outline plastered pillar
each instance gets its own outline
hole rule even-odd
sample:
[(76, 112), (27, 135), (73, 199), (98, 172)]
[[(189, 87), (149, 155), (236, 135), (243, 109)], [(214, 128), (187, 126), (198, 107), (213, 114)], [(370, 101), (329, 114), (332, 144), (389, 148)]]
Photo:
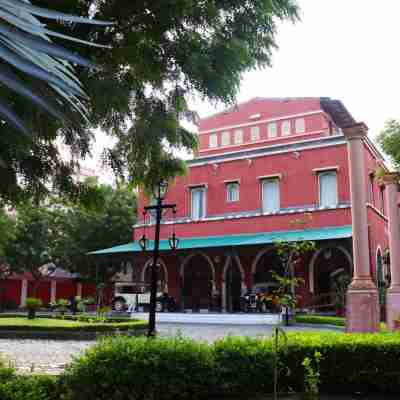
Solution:
[(386, 194), (388, 222), (390, 259), (391, 265), (391, 285), (387, 292), (386, 305), (387, 326), (389, 330), (394, 330), (394, 321), (400, 318), (400, 220), (399, 211), (397, 203), (398, 189), (398, 185), (400, 177), (397, 173), (389, 173), (384, 176), (383, 180), (386, 187)]
[(76, 296), (78, 297), (82, 297), (82, 283), (78, 282), (77, 285), (77, 292)]
[(51, 303), (55, 303), (56, 301), (56, 293), (57, 283), (55, 279), (51, 280), (50, 293), (50, 301)]
[(379, 329), (379, 311), (378, 292), (375, 284), (371, 277), (370, 266), (367, 213), (366, 205), (367, 201), (366, 178), (365, 171), (363, 138), (366, 138), (368, 129), (366, 125), (362, 123), (358, 123), (342, 129), (348, 143), (348, 150), (352, 219), (353, 245), (354, 273), (353, 278), (346, 295), (346, 332), (377, 332)]
[(20, 303), (20, 307), (25, 307), (26, 303), (27, 296), (28, 292), (28, 280), (24, 279), (23, 279), (21, 283), (21, 292)]

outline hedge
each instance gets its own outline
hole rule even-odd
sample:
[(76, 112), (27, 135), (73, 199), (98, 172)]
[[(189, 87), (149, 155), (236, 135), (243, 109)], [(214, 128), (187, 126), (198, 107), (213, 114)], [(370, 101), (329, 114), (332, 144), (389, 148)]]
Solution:
[[(183, 399), (204, 399), (212, 397), (252, 398), (260, 394), (271, 393), (273, 389), (274, 356), (272, 340), (228, 337), (214, 344), (198, 343), (185, 339), (136, 339), (120, 337), (106, 340), (90, 349), (70, 366), (62, 378), (71, 400), (108, 399), (158, 399), (162, 400)], [(317, 350), (323, 355), (320, 365), (321, 391), (351, 393), (355, 391), (368, 392), (400, 393), (400, 334), (384, 334), (301, 333), (287, 335), (287, 343), (279, 348), (279, 391), (304, 391), (304, 369), (302, 363), (306, 356), (312, 358)]]
[(296, 315), (295, 320), (295, 321), (299, 323), (318, 324), (322, 324), (338, 326), (344, 327), (346, 323), (346, 322), (345, 318), (341, 317), (329, 316), (307, 315)]
[(0, 331), (15, 331), (58, 332), (107, 332), (119, 330), (121, 331), (132, 330), (141, 330), (147, 327), (147, 323), (145, 321), (137, 320), (133, 320), (122, 322), (82, 322), (75, 320), (71, 320), (55, 318), (36, 318), (32, 320), (22, 317), (16, 318), (0, 318)]
[[(130, 338), (121, 336), (102, 340), (73, 362), (62, 375), (55, 379), (48, 377), (17, 377), (10, 369), (0, 368), (0, 400), (38, 399), (43, 400), (137, 400), (142, 399), (173, 400), (199, 400), (213, 398), (230, 398), (253, 399), (260, 395), (272, 392), (275, 355), (271, 338), (259, 339), (229, 337), (211, 344), (181, 338), (165, 339)], [(295, 333), (286, 335), (287, 341), (280, 339), (278, 363), (279, 369), (278, 387), (281, 392), (295, 391), (303, 393), (305, 386), (305, 372), (302, 363), (306, 357), (313, 358), (317, 350), (322, 356), (320, 364), (321, 392), (340, 392), (349, 394), (355, 392), (400, 393), (400, 334)]]

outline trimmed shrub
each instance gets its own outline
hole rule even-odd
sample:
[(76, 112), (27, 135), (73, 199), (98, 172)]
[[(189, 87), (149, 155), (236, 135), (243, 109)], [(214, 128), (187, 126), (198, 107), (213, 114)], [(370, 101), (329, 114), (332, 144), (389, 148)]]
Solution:
[[(206, 399), (214, 396), (246, 399), (273, 391), (274, 357), (272, 342), (269, 338), (259, 339), (228, 337), (213, 344), (199, 343), (186, 339), (153, 339), (141, 338), (137, 339), (120, 337), (106, 340), (87, 351), (85, 355), (75, 360), (62, 379), (71, 400), (105, 399), (109, 400), (130, 399)], [(280, 342), (278, 387), (281, 392), (304, 391), (305, 370), (302, 364), (306, 357), (313, 358), (316, 351), (321, 352), (320, 369), (321, 391), (351, 393), (355, 391), (370, 392), (400, 393), (400, 334), (393, 334), (298, 333), (287, 335), (287, 343)]]
[(265, 393), (269, 393), (273, 391), (273, 379), (274, 357), (270, 340), (263, 340), (251, 338), (239, 337), (228, 337), (215, 343), (212, 349), (215, 362), (215, 374), (218, 378), (218, 391), (222, 394), (236, 396), (245, 392), (248, 396)]
[(81, 400), (146, 399), (170, 400), (174, 399), (206, 399), (216, 383), (215, 367), (210, 346), (185, 339), (154, 339), (143, 338), (133, 339), (121, 337), (106, 339), (86, 351), (85, 355), (76, 360), (67, 370), (62, 379), (66, 391), (69, 395), (68, 399)]
[(400, 334), (352, 334), (330, 333), (288, 334), (288, 340), (285, 351), (280, 355), (282, 365), (287, 366), (283, 370), (280, 378), (281, 388), (286, 390), (291, 389), (298, 391), (304, 391), (304, 369), (302, 363), (305, 357), (313, 358), (314, 352), (319, 351), (323, 357), (320, 362), (321, 390), (327, 392), (343, 392), (350, 393), (356, 391), (369, 393), (370, 392), (400, 393)]
[(317, 324), (322, 324), (338, 326), (344, 327), (346, 322), (345, 318), (342, 317), (328, 316), (306, 315), (296, 315), (295, 318), (296, 322), (300, 323)]
[(60, 400), (62, 397), (56, 379), (49, 376), (17, 376), (15, 375), (7, 379), (0, 378), (0, 400), (7, 400)]

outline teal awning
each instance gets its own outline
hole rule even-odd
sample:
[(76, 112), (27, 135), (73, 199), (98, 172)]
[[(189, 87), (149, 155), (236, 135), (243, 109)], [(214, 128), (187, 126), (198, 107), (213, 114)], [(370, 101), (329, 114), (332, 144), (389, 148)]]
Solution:
[[(306, 240), (315, 241), (348, 238), (352, 237), (352, 228), (350, 224), (346, 226), (312, 229), (285, 231), (280, 231), (252, 234), (231, 235), (217, 236), (182, 238), (180, 239), (178, 251), (180, 250), (240, 246), (261, 245), (273, 243), (278, 241), (293, 242)], [(137, 242), (133, 242), (126, 244), (88, 253), (94, 255), (102, 255), (122, 253), (134, 253), (142, 251)], [(168, 240), (160, 240), (160, 251), (170, 251)], [(154, 247), (154, 241), (149, 241), (148, 251), (152, 251)]]

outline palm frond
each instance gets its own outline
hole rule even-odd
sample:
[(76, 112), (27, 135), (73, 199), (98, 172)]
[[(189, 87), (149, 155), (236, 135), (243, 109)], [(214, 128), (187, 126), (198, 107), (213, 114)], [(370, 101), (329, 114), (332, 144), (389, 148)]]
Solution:
[[(78, 79), (75, 75), (72, 64), (79, 65), (88, 68), (94, 68), (93, 64), (86, 59), (52, 42), (50, 38), (52, 36), (88, 45), (105, 47), (50, 30), (37, 17), (67, 22), (101, 25), (112, 25), (108, 22), (66, 14), (32, 5), (29, 0), (0, 0), (0, 83), (9, 89), (26, 98), (40, 108), (56, 118), (64, 120), (64, 116), (60, 109), (65, 105), (86, 119), (87, 110), (82, 102), (87, 97)], [(9, 104), (0, 101), (0, 118), (25, 134), (29, 132), (23, 122)], [(54, 99), (49, 99), (37, 92), (24, 80), (19, 78), (15, 72), (17, 71), (48, 85), (54, 93)]]

